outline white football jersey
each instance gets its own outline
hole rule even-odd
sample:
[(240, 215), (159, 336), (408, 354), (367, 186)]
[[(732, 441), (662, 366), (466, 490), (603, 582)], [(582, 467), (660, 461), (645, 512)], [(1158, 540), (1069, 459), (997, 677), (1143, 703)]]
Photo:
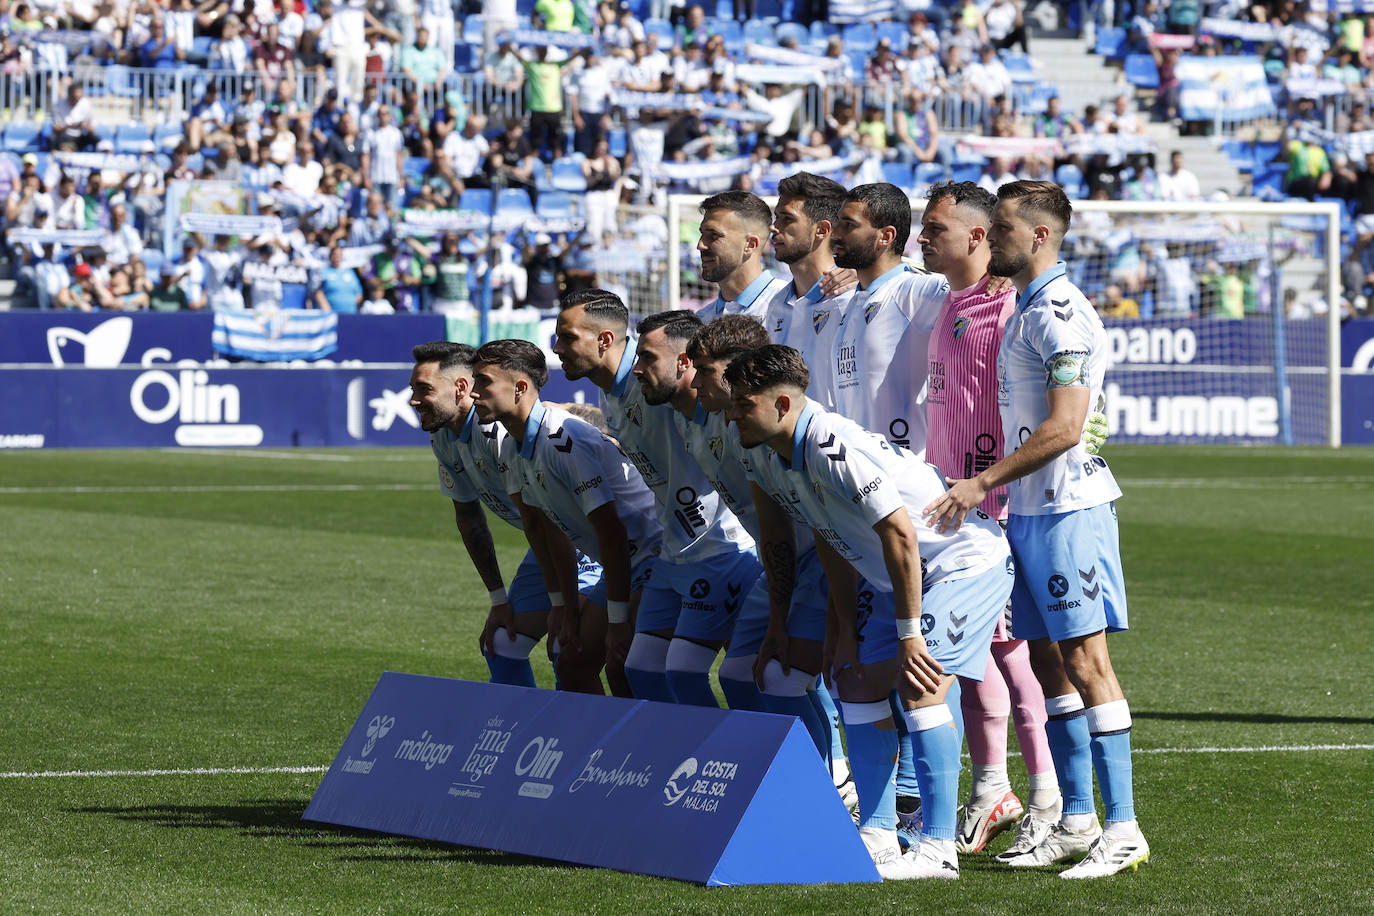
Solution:
[(814, 336), (807, 325), (811, 308), (823, 298), (818, 281), (803, 295), (798, 295), (793, 284), (789, 283), (777, 290), (764, 308), (763, 325), (774, 343), (793, 347), (805, 356), (811, 340)]
[(630, 372), (636, 356), (636, 341), (628, 340), (610, 392), (602, 392), (602, 408), (609, 429), (654, 495), (659, 524), (663, 530), (662, 561), (678, 564), (694, 562), (728, 552), (742, 552), (753, 548), (753, 539), (742, 528), (696, 462), (689, 455), (672, 417), (675, 412), (670, 405), (648, 406), (639, 383)]
[(927, 355), (930, 336), (949, 287), (943, 276), (910, 270), (901, 264), (875, 279), (867, 289), (856, 289), (843, 313), (834, 347), (832, 368), (836, 387), (836, 412), (887, 438), (892, 443), (923, 455), (927, 428), (926, 411)]
[(835, 296), (820, 299), (809, 306), (809, 320), (798, 329), (801, 335), (801, 345), (788, 343), (800, 352), (809, 369), (811, 380), (806, 395), (826, 410), (836, 410), (836, 380), (834, 350), (844, 314), (855, 292), (851, 289)]
[(769, 303), (779, 290), (792, 285), (790, 279), (776, 277), (771, 271), (765, 270), (744, 289), (735, 300), (724, 300), (719, 294), (714, 302), (700, 311), (699, 317), (705, 322), (727, 314), (742, 314), (762, 320)]
[[(1101, 396), (1109, 356), (1105, 330), (1094, 308), (1068, 278), (1062, 262), (1038, 276), (1018, 299), (1016, 310), (1007, 321), (997, 363), (999, 408), (1001, 413), (1006, 453), (1014, 452), (1049, 416), (1047, 392), (1055, 388), (1082, 387), (1090, 390), (1090, 409)], [(1093, 507), (1119, 498), (1120, 490), (1104, 458), (1090, 455), (1081, 441), (1043, 467), (1008, 485), (1008, 512), (1020, 515), (1046, 515)]]
[(980, 511), (970, 514), (959, 529), (944, 534), (920, 524), (922, 508), (946, 490), (942, 476), (930, 465), (843, 417), (827, 411), (808, 401), (799, 416), (793, 440), (793, 461), (790, 466), (772, 448), (763, 448), (750, 476), (796, 520), (809, 526), (876, 588), (893, 591), (880, 540), (873, 526), (899, 509), (905, 509), (917, 529), (924, 590), (942, 581), (966, 578), (1009, 562), (1010, 553), (999, 524)]
[(743, 449), (736, 432), (728, 426), (721, 412), (709, 412), (698, 403), (694, 416), (689, 418), (674, 409), (673, 417), (687, 452), (699, 466), (718, 494), (743, 527), (755, 538), (758, 534), (758, 525), (747, 468), (756, 450)]
[(501, 443), (509, 434), (498, 424), (479, 424), (474, 410), (470, 410), (460, 433), (456, 434), (445, 427), (431, 433), (431, 446), (437, 460), (441, 492), (459, 502), (480, 501), (497, 516), (517, 528), (523, 528), (519, 512), (507, 496), (506, 482), (508, 470), (500, 456)]
[(587, 515), (606, 503), (613, 503), (626, 529), (632, 568), (657, 553), (662, 534), (653, 510), (654, 499), (635, 468), (610, 439), (594, 427), (556, 407), (537, 401), (531, 413), (521, 443), (508, 434), (502, 444), (502, 455), (511, 471), (507, 479), (508, 490), (519, 493), (527, 504), (541, 509), (569, 538), (582, 553), (601, 562), (599, 539)]

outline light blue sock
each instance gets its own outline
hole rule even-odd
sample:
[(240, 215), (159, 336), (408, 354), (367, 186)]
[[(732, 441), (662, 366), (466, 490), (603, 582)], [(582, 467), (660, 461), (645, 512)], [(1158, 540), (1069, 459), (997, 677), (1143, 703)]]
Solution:
[(952, 841), (956, 839), (960, 753), (959, 737), (947, 710), (938, 705), (908, 712), (908, 726), (915, 752), (915, 763), (922, 801), (922, 837)]
[(1131, 743), (1131, 719), (1125, 699), (1086, 710), (1085, 720), (1090, 734), (1091, 754), (1105, 808), (1105, 819), (1108, 823), (1134, 820)]
[(892, 830), (896, 828), (896, 766), (894, 759), (897, 753), (898, 735), (894, 729), (881, 729), (872, 723), (845, 725), (850, 750), (849, 761), (860, 803), (860, 826)]
[(634, 698), (662, 702), (677, 702), (664, 672), (632, 668), (627, 666), (624, 671)]
[(666, 678), (669, 688), (679, 704), (719, 708), (719, 704), (711, 687), (708, 672), (686, 671), (669, 669), (666, 673)]
[(845, 753), (839, 711), (828, 688), (823, 684), (808, 691), (808, 695), (818, 712), (827, 723), (830, 736), (830, 742), (828, 762), (833, 766), (835, 762), (845, 758)]
[(1047, 741), (1053, 758), (1063, 800), (1063, 815), (1095, 814), (1092, 788), (1092, 757), (1090, 749), (1090, 734), (1081, 699), (1075, 694), (1066, 697), (1046, 698), (1048, 718), (1045, 726)]
[(895, 690), (888, 698), (899, 736), (899, 756), (896, 780), (896, 792), (899, 797), (920, 798), (920, 789), (916, 771), (914, 751), (908, 725)]
[(727, 706), (732, 709), (740, 709), (754, 711), (772, 711), (753, 681), (718, 676), (718, 681), (725, 698)]
[(946, 703), (949, 707), (955, 725), (961, 752), (964, 744), (965, 728), (961, 705), (961, 683), (956, 677), (947, 693)]
[(494, 683), (533, 688), (537, 686), (529, 659), (519, 659), (483, 652), (490, 674), (490, 682)]
[(830, 748), (829, 726), (821, 717), (807, 694), (800, 696), (779, 696), (764, 693), (760, 695), (765, 711), (777, 714), (797, 717), (806, 728), (823, 760), (828, 764), (828, 755)]

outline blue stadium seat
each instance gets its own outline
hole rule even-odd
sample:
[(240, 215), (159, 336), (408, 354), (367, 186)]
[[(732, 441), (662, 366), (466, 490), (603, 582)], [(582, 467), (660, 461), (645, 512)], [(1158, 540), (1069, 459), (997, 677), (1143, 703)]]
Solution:
[(671, 23), (664, 19), (651, 18), (642, 21), (646, 34), (658, 34), (658, 48), (665, 50), (672, 47), (676, 40), (675, 32)]
[(626, 129), (622, 127), (612, 128), (608, 136), (609, 150), (610, 154), (618, 158), (624, 158), (628, 151), (628, 137)]
[(115, 128), (108, 124), (97, 122), (93, 124), (93, 132), (97, 139), (97, 143), (109, 142), (112, 146), (115, 141)]
[(798, 49), (805, 49), (811, 40), (811, 33), (805, 26), (795, 22), (780, 22), (774, 30), (776, 40), (780, 45), (784, 39), (790, 37), (795, 43)]
[(1098, 31), (1093, 53), (1111, 60), (1119, 60), (1124, 56), (1127, 43), (1127, 31), (1123, 28), (1114, 27), (1110, 28), (1103, 28)]
[(109, 94), (119, 98), (139, 98), (142, 94), (142, 90), (136, 83), (128, 67), (121, 65), (112, 64), (105, 68), (105, 89)]
[(422, 183), (425, 173), (430, 167), (430, 160), (423, 157), (409, 156), (404, 162), (404, 178), (407, 185), (418, 185)]
[(587, 188), (585, 177), (582, 171), (580, 162), (565, 157), (554, 160), (551, 166), (551, 183), (553, 188), (560, 191), (580, 193), (585, 192)]
[(497, 199), (497, 213), (514, 215), (523, 214), (533, 214), (534, 210), (528, 193), (523, 188), (502, 188)]
[(193, 153), (187, 156), (186, 166), (198, 176), (204, 167), (204, 155), (201, 153)]
[(810, 24), (810, 38), (812, 43), (823, 48), (830, 38), (842, 34), (839, 26), (826, 21), (816, 20)]
[(842, 33), (845, 48), (847, 52), (852, 51), (871, 52), (877, 47), (877, 35), (874, 26), (866, 21), (845, 26)]
[(128, 122), (119, 125), (114, 134), (115, 153), (136, 154), (140, 152), (144, 143), (152, 140), (152, 133), (146, 125), (138, 122)]
[(875, 28), (877, 40), (887, 38), (895, 52), (900, 52), (906, 49), (909, 43), (910, 33), (906, 23), (885, 21), (876, 24)]
[(885, 181), (905, 190), (910, 190), (913, 186), (913, 171), (911, 166), (900, 162), (884, 162), (881, 167)]
[(983, 166), (981, 162), (956, 162), (951, 169), (950, 180), (954, 182), (972, 181), (977, 182), (983, 174)]
[(1124, 72), (1127, 82), (1138, 88), (1145, 89), (1158, 89), (1160, 81), (1156, 63), (1152, 55), (1147, 53), (1133, 53), (1125, 56)]
[(1008, 50), (1001, 53), (1003, 64), (1014, 81), (1019, 82), (1032, 82), (1036, 79), (1032, 60), (1027, 54), (1012, 52)]
[(153, 132), (153, 140), (159, 151), (172, 152), (181, 141), (184, 135), (184, 129), (180, 124), (160, 123)]
[(548, 191), (540, 194), (535, 210), (537, 215), (546, 219), (569, 218), (575, 216), (574, 212), (572, 196), (566, 192), (556, 191)]
[(459, 73), (470, 72), (480, 69), (479, 65), (480, 51), (477, 47), (458, 42), (454, 48), (454, 70)]
[(1082, 197), (1083, 183), (1083, 175), (1079, 167), (1071, 163), (1064, 163), (1055, 170), (1055, 181), (1063, 187), (1070, 197)]
[(40, 147), (39, 137), (40, 135), (39, 124), (23, 121), (9, 123), (4, 130), (2, 143), (4, 150), (20, 154), (39, 151)]
[(728, 49), (734, 49), (742, 47), (744, 39), (741, 25), (733, 19), (716, 19), (708, 21), (707, 26), (709, 33), (713, 35), (717, 34), (721, 35)]
[(1258, 197), (1261, 191), (1266, 189), (1272, 193), (1268, 199), (1281, 199), (1285, 196), (1283, 190), (1283, 180), (1288, 168), (1284, 163), (1272, 163), (1262, 164), (1257, 162), (1251, 176), (1251, 193)]
[(948, 173), (947, 167), (938, 162), (930, 162), (926, 163), (916, 163), (914, 177), (914, 185), (919, 186), (925, 184), (934, 184), (944, 181)]
[(460, 41), (470, 45), (482, 45), (484, 40), (483, 32), (484, 28), (484, 17), (479, 14), (470, 14), (464, 18)]
[(491, 212), (492, 198), (492, 191), (487, 188), (465, 188), (461, 195), (459, 202), (459, 210), (474, 211), (486, 214)]
[(140, 259), (146, 267), (148, 276), (151, 278), (157, 277), (165, 258), (161, 249), (151, 246), (147, 246), (140, 255)]
[(771, 23), (755, 19), (751, 19), (743, 25), (743, 38), (746, 43), (754, 43), (768, 45), (773, 45), (775, 41), (774, 27)]

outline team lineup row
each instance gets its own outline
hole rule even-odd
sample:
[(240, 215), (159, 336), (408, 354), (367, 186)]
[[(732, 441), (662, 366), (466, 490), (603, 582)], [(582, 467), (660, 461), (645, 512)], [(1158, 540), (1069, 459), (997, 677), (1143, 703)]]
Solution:
[[(1102, 324), (1057, 259), (1072, 210), (1062, 189), (1049, 182), (1014, 182), (993, 195), (968, 182), (933, 189), (917, 237), (927, 270), (911, 270), (901, 259), (911, 231), (911, 203), (895, 185), (842, 186), (806, 172), (782, 181), (776, 211), (745, 191), (716, 195), (701, 204), (701, 276), (720, 290), (705, 310), (654, 313), (632, 329), (625, 304), (604, 289), (580, 291), (562, 300), (553, 348), (569, 380), (586, 379), (601, 390), (601, 411), (539, 400), (548, 374), (542, 350), (527, 341), (494, 340), (479, 349), (442, 341), (415, 347), (411, 397), (438, 459), (441, 488), (453, 501), (458, 529), (493, 605), (479, 642), (494, 681), (535, 687), (528, 656), (544, 635), (560, 689), (716, 706), (708, 672), (723, 648), (718, 680), (729, 706), (796, 716), (805, 724), (855, 815), (859, 832), (883, 879), (958, 878), (958, 852), (980, 852), (996, 834), (1017, 826), (1014, 842), (996, 858), (1012, 868), (1073, 863), (1063, 877), (1099, 877), (1138, 867), (1150, 854), (1133, 812), (1129, 710), (1108, 658), (1106, 633), (1127, 627), (1114, 501), (1120, 495), (1089, 414), (1102, 397), (1106, 339)], [(530, 549), (507, 590), (482, 506), (524, 532)], [(1026, 806), (1012, 793), (1006, 770), (1007, 723), (1012, 711), (1031, 783)], [(972, 796), (960, 817), (957, 797), (964, 721), (974, 770)], [(792, 274), (779, 279), (761, 267), (765, 244)], [(1105, 827), (1097, 822), (1093, 771), (1104, 799)]]

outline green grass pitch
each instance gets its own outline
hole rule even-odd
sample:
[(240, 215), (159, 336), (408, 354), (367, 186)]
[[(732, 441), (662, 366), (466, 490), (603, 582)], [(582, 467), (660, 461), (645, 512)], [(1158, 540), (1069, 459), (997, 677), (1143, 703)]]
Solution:
[[(1134, 712), (1138, 810), (1155, 855), (1139, 873), (1096, 882), (1062, 882), (1052, 874), (1006, 874), (982, 856), (962, 857), (962, 881), (919, 886), (707, 888), (299, 822), (319, 774), (148, 775), (147, 771), (210, 768), (318, 767), (328, 763), (382, 670), (484, 679), (475, 639), (487, 605), (425, 450), (248, 453), (46, 452), (0, 456), (0, 911), (197, 913), (430, 912), (729, 913), (891, 910), (946, 912), (1373, 912), (1371, 785), (1374, 779), (1374, 456), (1367, 451), (1108, 448), (1126, 495), (1119, 505), (1133, 631), (1112, 638), (1112, 655)], [(508, 572), (523, 549), (513, 531), (493, 525)], [(134, 775), (42, 776), (52, 771), (132, 771)], [(1012, 760), (1013, 785), (1024, 789), (1024, 771)]]

